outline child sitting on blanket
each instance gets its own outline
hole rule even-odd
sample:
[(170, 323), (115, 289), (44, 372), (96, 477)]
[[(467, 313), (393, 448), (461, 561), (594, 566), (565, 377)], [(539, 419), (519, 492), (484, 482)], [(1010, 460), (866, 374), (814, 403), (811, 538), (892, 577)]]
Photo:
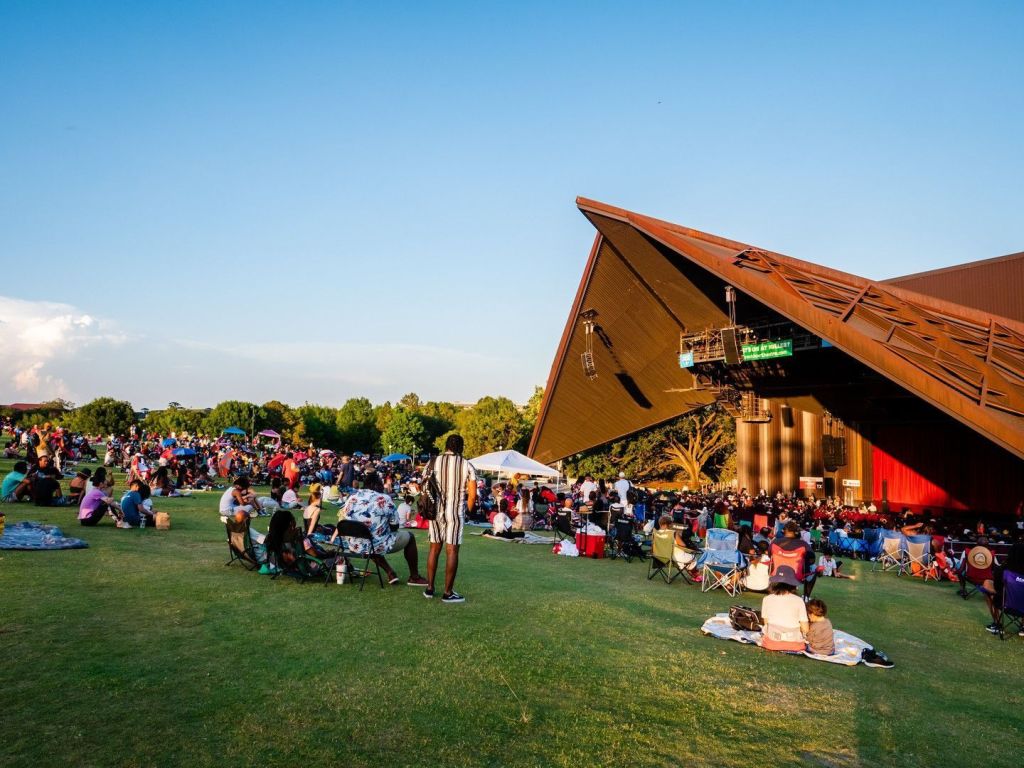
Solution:
[(831, 655), (835, 653), (834, 634), (832, 624), (827, 617), (828, 610), (826, 604), (817, 598), (807, 601), (806, 608), (809, 623), (806, 637), (809, 652), (818, 655)]

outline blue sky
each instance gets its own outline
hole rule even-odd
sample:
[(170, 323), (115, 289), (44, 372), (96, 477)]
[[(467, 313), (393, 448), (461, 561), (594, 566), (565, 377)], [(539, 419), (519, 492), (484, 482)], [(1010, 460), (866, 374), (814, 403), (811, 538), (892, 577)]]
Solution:
[(153, 408), (172, 400), (203, 406), (231, 397), (339, 404), (352, 395), (392, 400), (411, 390), (431, 399), (473, 400), (486, 393), (523, 400), (545, 380), (594, 232), (573, 205), (579, 194), (871, 277), (883, 278), (1024, 249), (1021, 184), (1024, 169), (1024, 5), (1017, 3), (283, 3), (96, 3), (9, 2), (0, 5), (0, 177), (0, 402), (63, 395), (79, 402), (107, 393)]

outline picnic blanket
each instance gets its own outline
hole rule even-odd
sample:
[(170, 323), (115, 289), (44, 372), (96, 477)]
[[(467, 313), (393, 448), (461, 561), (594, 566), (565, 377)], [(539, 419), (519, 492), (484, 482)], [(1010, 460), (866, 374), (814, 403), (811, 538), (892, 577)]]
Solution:
[(487, 540), (504, 542), (509, 543), (534, 544), (550, 544), (552, 540), (550, 538), (542, 536), (529, 532), (524, 532), (524, 536), (519, 538), (509, 539), (497, 536), (484, 535), (484, 533), (476, 534)]
[(59, 527), (28, 521), (24, 521), (6, 525), (4, 534), (0, 539), (0, 549), (13, 550), (54, 550), (88, 548), (88, 543), (80, 539), (65, 537)]
[[(849, 666), (854, 666), (861, 663), (863, 652), (873, 646), (858, 638), (838, 630), (834, 630), (835, 653), (831, 655), (813, 654), (807, 651), (802, 654), (812, 659)], [(758, 644), (762, 632), (738, 630), (733, 628), (728, 613), (720, 613), (709, 618), (701, 627), (701, 633), (720, 639), (736, 641), (743, 644)], [(792, 655), (802, 655), (794, 651)]]

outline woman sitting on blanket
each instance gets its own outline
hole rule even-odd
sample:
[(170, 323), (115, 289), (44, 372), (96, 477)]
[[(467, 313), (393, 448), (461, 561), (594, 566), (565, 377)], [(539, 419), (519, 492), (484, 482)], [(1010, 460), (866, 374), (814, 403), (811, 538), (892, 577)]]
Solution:
[(769, 595), (763, 599), (761, 612), (763, 627), (761, 646), (769, 650), (800, 652), (805, 651), (805, 637), (808, 630), (808, 618), (805, 603), (796, 593), (796, 589), (801, 585), (792, 567), (783, 565), (770, 577)]
[(497, 538), (512, 539), (523, 538), (526, 532), (513, 530), (513, 522), (507, 513), (507, 504), (505, 499), (501, 499), (499, 506), (500, 511), (495, 514), (491, 521), (492, 529), (484, 532), (483, 535)]
[(527, 531), (532, 529), (534, 520), (533, 515), (533, 502), (531, 496), (530, 490), (524, 487), (520, 489), (518, 501), (516, 503), (517, 514), (513, 523), (514, 530), (520, 532)]

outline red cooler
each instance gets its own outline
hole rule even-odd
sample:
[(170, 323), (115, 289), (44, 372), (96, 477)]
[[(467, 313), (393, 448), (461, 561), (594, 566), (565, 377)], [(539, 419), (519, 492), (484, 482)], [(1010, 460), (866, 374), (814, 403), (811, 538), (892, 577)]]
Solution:
[(601, 534), (589, 534), (577, 533), (575, 541), (581, 557), (604, 558), (604, 554), (605, 536)]

